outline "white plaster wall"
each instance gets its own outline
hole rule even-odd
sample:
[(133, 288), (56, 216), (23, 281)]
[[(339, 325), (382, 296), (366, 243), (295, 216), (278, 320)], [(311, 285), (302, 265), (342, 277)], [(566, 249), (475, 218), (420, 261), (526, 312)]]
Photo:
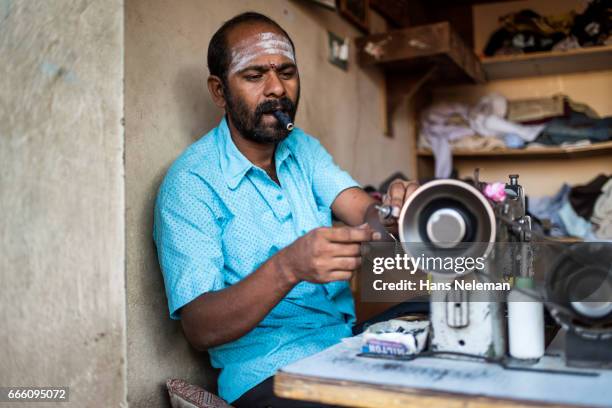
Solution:
[(117, 407), (126, 405), (125, 300), (124, 264), (123, 103), (123, 0), (96, 1), (90, 0), (17, 1), (3, 0), (0, 4), (0, 270), (0, 386), (70, 386), (70, 407)]
[[(333, 12), (302, 1), (264, 0), (260, 1), (234, 0), (230, 2), (191, 0), (172, 2), (160, 0), (131, 0), (126, 2), (126, 59), (125, 63), (126, 147), (128, 354), (128, 399), (132, 407), (158, 406), (166, 399), (162, 385), (166, 378), (180, 376), (214, 390), (215, 377), (208, 364), (208, 356), (191, 350), (183, 337), (179, 323), (170, 321), (160, 272), (152, 239), (152, 213), (157, 189), (168, 167), (183, 150), (217, 124), (223, 114), (211, 102), (206, 86), (206, 52), (209, 39), (222, 22), (243, 11), (252, 10), (262, 12), (277, 20), (290, 34), (295, 42), (302, 83), (302, 97), (296, 123), (321, 140), (340, 164), (362, 183), (378, 184), (391, 173), (400, 170), (410, 175), (411, 166), (407, 159), (412, 135), (405, 105), (395, 124), (395, 138), (388, 138), (383, 135), (382, 75), (375, 70), (364, 71), (358, 67), (353, 49), (348, 73), (327, 62), (327, 27), (342, 36), (356, 37), (360, 33)], [(375, 17), (375, 25), (383, 21)]]

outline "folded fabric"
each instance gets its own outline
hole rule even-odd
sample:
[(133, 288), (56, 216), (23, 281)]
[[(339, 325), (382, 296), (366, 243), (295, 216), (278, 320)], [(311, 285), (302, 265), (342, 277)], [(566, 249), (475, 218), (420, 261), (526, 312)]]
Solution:
[(599, 238), (595, 235), (593, 226), (590, 222), (576, 214), (568, 200), (561, 206), (558, 212), (559, 217), (563, 223), (568, 235), (581, 238), (585, 241), (599, 241)]
[(529, 212), (536, 217), (543, 220), (550, 220), (552, 227), (550, 230), (549, 235), (555, 237), (560, 237), (567, 236), (568, 233), (562, 220), (559, 215), (559, 211), (567, 201), (571, 187), (564, 183), (561, 188), (553, 196), (535, 197), (530, 196), (527, 202)]
[(612, 220), (607, 220), (596, 226), (595, 235), (598, 239), (603, 240), (612, 240)]
[(543, 125), (525, 126), (508, 121), (504, 119), (507, 109), (507, 100), (501, 94), (491, 94), (482, 98), (477, 105), (471, 108), (464, 104), (450, 103), (435, 105), (424, 112), (421, 122), (420, 137), (431, 147), (435, 160), (435, 178), (448, 178), (452, 171), (452, 155), (450, 143), (473, 135), (501, 137), (507, 134), (514, 134), (528, 142), (533, 141), (544, 127)]
[(572, 10), (557, 16), (543, 16), (532, 10), (526, 9), (503, 16), (499, 20), (501, 27), (492, 34), (483, 51), (486, 56), (505, 54), (517, 54), (544, 51), (552, 49), (559, 49), (563, 50), (596, 45), (608, 44), (612, 33), (612, 8), (610, 0), (589, 0), (586, 9), (579, 14)]
[(505, 144), (508, 148), (512, 148), (517, 149), (525, 147), (526, 144), (524, 140), (519, 136), (511, 133), (509, 134), (504, 135), (503, 140)]
[[(588, 146), (592, 144), (590, 140), (585, 139), (581, 139), (573, 142), (564, 142), (559, 145), (559, 147), (569, 150), (573, 148), (580, 147)], [(526, 145), (525, 149), (533, 149), (550, 148), (550, 145), (534, 142), (532, 142)]]
[[(601, 201), (595, 201), (601, 205), (597, 209), (597, 214), (594, 206), (592, 222), (576, 213), (570, 201), (570, 196), (572, 189), (569, 185), (563, 184), (559, 191), (552, 196), (538, 197), (528, 197), (527, 203), (529, 213), (542, 220), (550, 220), (552, 227), (549, 232), (550, 236), (557, 237), (572, 236), (580, 238), (586, 241), (607, 242), (612, 241), (612, 178), (602, 188)], [(597, 182), (597, 178), (586, 185), (592, 188)], [(599, 225), (595, 224), (594, 220), (600, 221)], [(580, 186), (576, 188), (583, 188), (586, 186)], [(603, 216), (597, 217), (596, 214)]]
[(559, 211), (559, 215), (569, 235), (581, 238), (585, 241), (590, 242), (612, 242), (612, 237), (609, 233), (608, 226), (604, 224), (604, 230), (598, 231), (597, 226), (576, 214), (569, 202), (565, 202)]
[(450, 176), (452, 169), (452, 155), (449, 142), (473, 135), (474, 131), (468, 125), (451, 123), (451, 118), (458, 115), (460, 118), (467, 119), (468, 113), (468, 106), (460, 104), (439, 104), (427, 110), (423, 116), (421, 123), (421, 138), (425, 140), (431, 148), (435, 161), (435, 176), (439, 178), (446, 178)]
[(567, 51), (569, 50), (581, 48), (581, 46), (577, 38), (572, 35), (571, 35), (555, 44), (552, 48), (553, 51)]
[(532, 10), (525, 9), (520, 11), (503, 16), (499, 19), (501, 24), (501, 28), (494, 32), (491, 36), (483, 51), (486, 56), (514, 53), (525, 53), (550, 50), (554, 45), (568, 36), (571, 29), (575, 14), (574, 12), (570, 12), (558, 17), (544, 17)]
[(547, 123), (539, 136), (535, 140), (536, 143), (540, 143), (546, 145), (561, 145), (562, 143), (573, 142), (585, 139), (595, 142), (600, 142), (612, 140), (612, 117), (608, 117), (600, 119), (594, 119), (582, 113), (574, 112), (567, 118), (556, 118)]
[(612, 218), (612, 176), (604, 176), (608, 179), (606, 182), (601, 188), (601, 195), (597, 199), (594, 206), (593, 211), (593, 218), (596, 220), (601, 220), (608, 219)]
[(465, 150), (492, 151), (498, 149), (502, 149), (507, 147), (503, 140), (497, 137), (488, 136), (482, 136), (474, 134), (461, 139), (459, 139), (451, 142), (451, 150), (453, 151), (458, 149)]
[(512, 122), (505, 119), (508, 105), (506, 98), (499, 94), (491, 94), (482, 98), (475, 107), (470, 110), (469, 115), (469, 123), (471, 128), (478, 134), (485, 136), (491, 136), (502, 137), (507, 134), (513, 134), (518, 136), (527, 142), (535, 140), (539, 133), (544, 129), (544, 125), (527, 126)]
[[(601, 195), (602, 197), (602, 189), (607, 182), (612, 178), (603, 174), (600, 174), (586, 184), (584, 185), (574, 186), (569, 193), (569, 200), (576, 213), (587, 220), (593, 216), (593, 210), (596, 202)], [(611, 216), (612, 214), (612, 197), (611, 195), (610, 206)]]
[(577, 39), (581, 46), (605, 45), (612, 32), (612, 2), (609, 0), (591, 0), (584, 12), (576, 16), (572, 25), (571, 34)]
[(591, 219), (592, 223), (597, 224), (596, 237), (603, 239), (612, 239), (612, 178), (611, 176), (601, 189), (601, 194), (595, 202)]

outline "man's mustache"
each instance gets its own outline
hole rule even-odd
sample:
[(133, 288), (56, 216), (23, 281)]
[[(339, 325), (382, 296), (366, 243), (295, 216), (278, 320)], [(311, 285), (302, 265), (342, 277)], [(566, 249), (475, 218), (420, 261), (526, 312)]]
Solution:
[(281, 110), (289, 114), (293, 118), (295, 111), (295, 104), (287, 97), (283, 97), (276, 100), (271, 100), (265, 101), (258, 105), (255, 111), (255, 116), (256, 122), (259, 122), (261, 118), (264, 114), (268, 114), (273, 112), (277, 110)]

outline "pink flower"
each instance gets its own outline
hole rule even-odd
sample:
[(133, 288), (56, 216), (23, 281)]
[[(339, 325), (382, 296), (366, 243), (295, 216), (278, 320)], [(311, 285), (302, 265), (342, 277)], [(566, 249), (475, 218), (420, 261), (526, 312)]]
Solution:
[(491, 200), (497, 202), (503, 202), (506, 197), (505, 187), (505, 183), (500, 182), (496, 182), (491, 184), (487, 184), (484, 190), (484, 195)]

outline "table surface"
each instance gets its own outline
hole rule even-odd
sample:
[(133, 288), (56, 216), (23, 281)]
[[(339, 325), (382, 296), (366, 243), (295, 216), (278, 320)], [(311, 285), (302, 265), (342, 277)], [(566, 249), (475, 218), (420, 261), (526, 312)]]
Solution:
[(546, 354), (537, 364), (517, 369), (506, 369), (497, 364), (437, 357), (420, 357), (411, 361), (380, 359), (357, 356), (361, 342), (358, 336), (282, 368), (275, 377), (274, 388), (276, 395), (288, 398), (307, 400), (352, 407), (496, 407), (571, 406), (612, 407), (612, 370), (582, 369), (566, 367), (559, 350), (550, 346)]

